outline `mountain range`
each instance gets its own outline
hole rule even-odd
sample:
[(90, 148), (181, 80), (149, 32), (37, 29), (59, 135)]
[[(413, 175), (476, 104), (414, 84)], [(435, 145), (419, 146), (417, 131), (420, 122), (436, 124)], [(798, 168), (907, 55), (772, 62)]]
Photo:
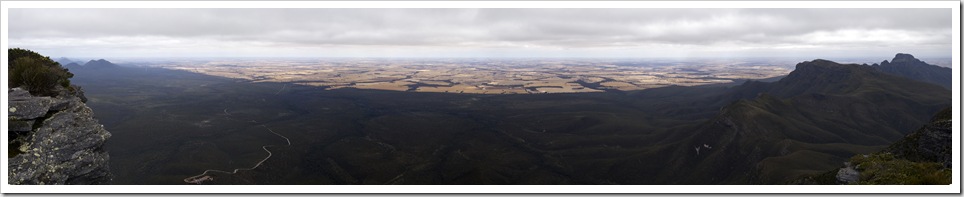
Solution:
[(952, 183), (952, 148), (953, 144), (952, 135), (952, 113), (951, 108), (946, 108), (935, 115), (929, 124), (923, 126), (882, 150), (871, 154), (859, 154), (852, 157), (846, 162), (840, 168), (816, 175), (793, 180), (791, 184), (885, 184), (889, 185), (898, 184), (902, 185), (915, 184), (941, 184), (946, 185)]
[[(69, 69), (73, 71), (79, 70), (100, 69), (111, 68), (115, 68), (119, 67), (119, 66), (109, 61), (102, 59), (95, 60), (91, 60), (83, 64), (79, 64), (68, 59), (64, 58), (57, 59), (64, 67)], [(62, 63), (61, 60), (65, 60)], [(66, 64), (63, 63), (66, 62)]]
[(916, 80), (939, 85), (948, 89), (952, 89), (952, 73), (951, 68), (937, 66), (928, 64), (920, 60), (909, 54), (899, 53), (890, 61), (885, 60), (879, 64), (874, 64), (870, 66), (883, 72)]
[[(77, 83), (84, 83), (93, 107), (110, 130), (117, 131), (110, 148), (119, 184), (177, 184), (200, 165), (213, 166), (224, 159), (197, 164), (190, 163), (207, 154), (228, 155), (223, 149), (200, 149), (198, 139), (232, 139), (217, 146), (251, 147), (254, 155), (264, 154), (246, 138), (233, 139), (232, 131), (250, 130), (262, 135), (265, 124), (295, 140), (291, 148), (273, 148), (274, 157), (264, 163), (266, 169), (218, 177), (215, 184), (621, 184), (784, 184), (795, 179), (835, 170), (852, 156), (882, 151), (930, 121), (933, 114), (951, 105), (951, 91), (943, 86), (913, 76), (937, 76), (950, 70), (934, 69), (909, 55), (898, 54), (887, 66), (898, 64), (905, 70), (924, 70), (919, 72), (889, 72), (880, 65), (843, 64), (819, 59), (798, 63), (790, 74), (773, 82), (748, 81), (736, 86), (681, 87), (675, 86), (627, 92), (544, 95), (468, 95), (359, 90), (321, 90), (311, 87), (266, 83), (238, 83), (234, 80), (153, 68), (119, 67), (108, 72), (94, 68), (117, 67), (108, 61), (92, 61), (73, 69)], [(236, 117), (274, 121), (257, 123), (237, 122)], [(214, 114), (231, 118), (201, 120), (200, 114)], [(209, 120), (208, 126), (188, 126)], [(261, 140), (276, 140), (271, 135)], [(254, 113), (262, 110), (274, 113)]]
[[(950, 91), (937, 85), (891, 74), (872, 66), (837, 63), (820, 59), (797, 64), (796, 69), (786, 77), (774, 83), (748, 82), (734, 89), (724, 97), (740, 99), (721, 108), (718, 114), (680, 144), (678, 155), (688, 155), (675, 158), (672, 164), (681, 166), (682, 173), (692, 178), (685, 179), (680, 183), (761, 183), (768, 184), (781, 183), (805, 174), (825, 171), (834, 167), (852, 155), (880, 149), (902, 137), (913, 128), (923, 125), (931, 114), (947, 106), (950, 102)], [(908, 55), (897, 54), (898, 62), (920, 62)]]
[(73, 60), (65, 57), (62, 57), (55, 60), (55, 61), (65, 66), (65, 65), (73, 63), (77, 63)]

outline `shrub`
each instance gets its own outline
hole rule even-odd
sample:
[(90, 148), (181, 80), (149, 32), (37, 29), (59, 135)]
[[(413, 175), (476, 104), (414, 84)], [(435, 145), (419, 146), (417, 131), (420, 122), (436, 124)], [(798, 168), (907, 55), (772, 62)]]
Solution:
[(32, 51), (18, 48), (8, 49), (9, 77), (9, 84), (11, 88), (16, 87), (21, 87), (35, 95), (50, 96), (54, 96), (58, 94), (58, 85), (66, 89), (71, 89), (69, 78), (73, 77), (73, 74), (56, 62), (47, 57)]
[(873, 184), (877, 185), (886, 184), (911, 184), (915, 185), (920, 184), (951, 184), (952, 178), (952, 174), (950, 170), (943, 167), (942, 163), (932, 162), (913, 162), (905, 159), (895, 158), (893, 154), (887, 153), (877, 153), (865, 156), (857, 155), (850, 160), (860, 172), (860, 182), (857, 184)]

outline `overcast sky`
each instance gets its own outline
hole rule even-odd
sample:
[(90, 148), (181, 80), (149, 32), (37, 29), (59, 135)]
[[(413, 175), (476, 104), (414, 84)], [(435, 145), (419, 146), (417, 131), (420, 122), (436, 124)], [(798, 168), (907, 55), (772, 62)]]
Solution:
[(951, 57), (951, 9), (945, 9), (33, 9), (11, 8), (9, 14), (9, 46), (31, 49), (55, 57), (631, 57), (842, 57), (891, 56), (899, 52), (928, 57)]

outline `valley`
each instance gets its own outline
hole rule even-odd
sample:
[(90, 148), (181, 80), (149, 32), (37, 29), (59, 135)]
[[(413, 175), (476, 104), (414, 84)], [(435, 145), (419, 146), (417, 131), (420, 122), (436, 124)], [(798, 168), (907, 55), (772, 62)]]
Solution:
[[(120, 66), (71, 68), (75, 83), (82, 85), (98, 119), (114, 134), (106, 146), (111, 155), (114, 184), (186, 184), (184, 180), (210, 169), (229, 171), (258, 165), (256, 169), (227, 173), (211, 172), (199, 184), (780, 184), (798, 177), (829, 170), (852, 156), (877, 151), (924, 123), (933, 113), (949, 105), (950, 91), (937, 86), (884, 74), (862, 65), (844, 65), (817, 60), (800, 63), (787, 77), (770, 79), (766, 82), (742, 80), (718, 85), (670, 86), (627, 91), (615, 90), (560, 94), (461, 94), (352, 88), (329, 88), (300, 84), (213, 76), (177, 69)], [(286, 140), (264, 130), (268, 128), (290, 140)]]
[[(606, 1), (512, 2), (508, 1), (414, 2), (177, 2), (2, 2), (2, 44), (7, 47), (5, 69), (7, 182), (3, 192), (18, 193), (440, 193), (449, 194), (490, 193), (661, 194), (762, 193), (960, 193), (959, 151), (960, 61), (959, 2), (735, 2)], [(65, 187), (52, 185), (116, 185), (111, 187)], [(849, 185), (889, 185), (881, 188)]]

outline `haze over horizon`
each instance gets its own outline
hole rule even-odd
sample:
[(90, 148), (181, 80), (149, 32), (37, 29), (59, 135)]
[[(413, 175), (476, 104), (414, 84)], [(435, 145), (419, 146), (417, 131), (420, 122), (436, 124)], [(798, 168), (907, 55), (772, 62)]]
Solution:
[(920, 57), (951, 57), (951, 9), (48, 9), (16, 8), (9, 11), (9, 47), (27, 48), (56, 57), (299, 57), (498, 58), (533, 57), (590, 58), (795, 57), (887, 57), (897, 53), (910, 53)]
[[(334, 185), (421, 185), (488, 185), (479, 189), (453, 188), (459, 192), (658, 192), (731, 192), (726, 185), (818, 185), (814, 187), (770, 187), (760, 192), (888, 192), (959, 193), (959, 157), (953, 157), (960, 99), (960, 56), (959, 5), (948, 2), (869, 2), (866, 6), (896, 8), (714, 9), (617, 8), (650, 5), (616, 2), (544, 2), (549, 7), (618, 7), (597, 9), (383, 9), (379, 8), (191, 9), (166, 7), (215, 5), (211, 3), (56, 2), (34, 3), (2, 1), (0, 5), (0, 45), (9, 49), (3, 58), (8, 114), (6, 143), (8, 184), (13, 192), (56, 191), (27, 185), (167, 185), (136, 190), (143, 192), (187, 192), (165, 188), (180, 185), (244, 185), (240, 187), (207, 186), (212, 190), (259, 193), (260, 185), (303, 185), (321, 192), (364, 191)], [(659, 6), (730, 7), (797, 6), (801, 7), (862, 6), (855, 2), (691, 2), (675, 4)], [(403, 7), (501, 6), (491, 2), (401, 2)], [(228, 2), (230, 7), (320, 6), (321, 2)], [(874, 189), (843, 185), (939, 185), (922, 187)], [(339, 3), (334, 6), (394, 6), (387, 2)], [(164, 9), (94, 9), (125, 6), (160, 7)], [(38, 6), (89, 8), (50, 9)], [(402, 192), (415, 190), (392, 186)]]

